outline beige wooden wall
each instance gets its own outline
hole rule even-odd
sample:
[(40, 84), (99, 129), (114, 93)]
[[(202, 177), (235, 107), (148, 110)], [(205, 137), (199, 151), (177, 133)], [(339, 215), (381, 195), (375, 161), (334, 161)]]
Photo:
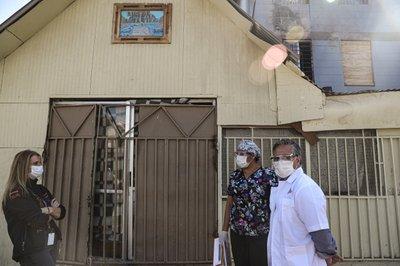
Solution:
[[(9, 56), (0, 61), (0, 120), (1, 128), (0, 149), (0, 191), (1, 195), (7, 178), (11, 161), (15, 153), (23, 149), (34, 149), (40, 152), (44, 146), (47, 124), (49, 98), (156, 97), (212, 97), (218, 99), (218, 124), (276, 124), (275, 83), (274, 72), (267, 72), (261, 67), (260, 60), (264, 51), (252, 41), (229, 19), (207, 0), (155, 0), (138, 1), (126, 0), (122, 2), (173, 2), (172, 29), (172, 43), (168, 45), (122, 44), (111, 44), (113, 7), (114, 0), (78, 0)], [(11, 243), (7, 235), (5, 222), (3, 214), (0, 218), (0, 265), (12, 265), (11, 256)]]

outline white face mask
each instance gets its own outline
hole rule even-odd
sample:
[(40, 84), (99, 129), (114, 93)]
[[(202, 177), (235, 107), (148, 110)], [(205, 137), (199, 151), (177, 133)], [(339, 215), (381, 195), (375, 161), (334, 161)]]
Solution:
[(275, 170), (275, 173), (281, 178), (285, 178), (289, 176), (294, 172), (293, 163), (291, 160), (280, 160), (276, 162), (273, 162), (273, 166)]
[(36, 166), (37, 165), (32, 165), (31, 168), (30, 178), (33, 179), (40, 179), (38, 178), (42, 177), (43, 173), (44, 169), (43, 171), (43, 167), (42, 165)]
[(237, 155), (236, 158), (236, 163), (239, 168), (244, 168), (248, 167), (250, 163), (248, 162), (247, 161), (247, 156), (243, 155)]

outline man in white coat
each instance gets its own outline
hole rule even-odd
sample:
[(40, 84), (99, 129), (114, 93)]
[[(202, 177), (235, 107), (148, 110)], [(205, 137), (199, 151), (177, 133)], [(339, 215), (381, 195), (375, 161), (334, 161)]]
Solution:
[(271, 213), (270, 220), (270, 229), (267, 246), (268, 250), (268, 266), (308, 266), (331, 265), (342, 260), (342, 258), (336, 254), (336, 243), (331, 233), (326, 213), (326, 199), (320, 187), (308, 176), (303, 171), (301, 165), (301, 149), (297, 143), (288, 139), (283, 139), (274, 144), (273, 148), (272, 165), (279, 179), (279, 186), (271, 189), (270, 204)]

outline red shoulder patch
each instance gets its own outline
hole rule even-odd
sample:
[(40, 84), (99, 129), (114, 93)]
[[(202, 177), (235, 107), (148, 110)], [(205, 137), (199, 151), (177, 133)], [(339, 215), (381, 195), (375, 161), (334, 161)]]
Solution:
[(20, 188), (16, 188), (12, 190), (9, 195), (10, 199), (12, 200), (23, 196), (22, 189)]

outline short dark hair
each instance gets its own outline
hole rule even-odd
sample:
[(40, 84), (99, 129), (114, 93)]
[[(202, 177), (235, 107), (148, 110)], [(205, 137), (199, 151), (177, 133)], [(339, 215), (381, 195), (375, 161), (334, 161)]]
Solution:
[(291, 146), (293, 151), (293, 155), (301, 157), (301, 149), (298, 143), (290, 139), (281, 139), (274, 143), (273, 148), (273, 152), (275, 151), (278, 146), (287, 145)]

